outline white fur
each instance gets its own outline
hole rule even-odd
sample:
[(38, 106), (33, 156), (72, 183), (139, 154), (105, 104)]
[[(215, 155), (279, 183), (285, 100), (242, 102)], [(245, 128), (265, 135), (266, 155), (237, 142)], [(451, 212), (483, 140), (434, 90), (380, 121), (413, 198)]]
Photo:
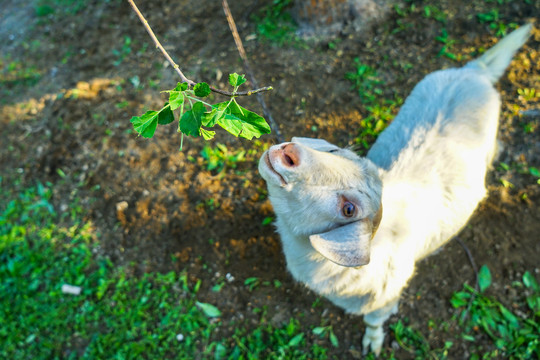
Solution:
[[(288, 269), (294, 278), (349, 312), (363, 315), (367, 326), (363, 341), (364, 351), (380, 352), (384, 337), (382, 325), (396, 309), (400, 295), (414, 271), (415, 262), (439, 248), (461, 229), (486, 193), (484, 181), (486, 173), (495, 153), (500, 100), (493, 84), (509, 64), (513, 55), (529, 36), (532, 26), (528, 25), (515, 31), (480, 58), (460, 69), (448, 69), (430, 74), (417, 85), (390, 126), (382, 134), (364, 159), (348, 150), (339, 148), (323, 140), (294, 138), (292, 142), (273, 146), (261, 159), (258, 169), (268, 185), (270, 198), (277, 216), (276, 225), (282, 241)], [(309, 237), (361, 219), (374, 216), (383, 203), (383, 215), (379, 228), (371, 242), (369, 264), (357, 268), (340, 266), (326, 259), (311, 246)], [(344, 198), (357, 205), (358, 213), (352, 218), (344, 217), (340, 207)], [(291, 155), (295, 165), (287, 164), (286, 154)]]

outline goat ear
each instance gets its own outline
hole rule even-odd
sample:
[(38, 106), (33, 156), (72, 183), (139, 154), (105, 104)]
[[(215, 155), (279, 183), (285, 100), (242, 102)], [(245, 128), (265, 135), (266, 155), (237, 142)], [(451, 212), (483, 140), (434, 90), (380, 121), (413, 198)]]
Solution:
[(366, 265), (370, 262), (370, 245), (373, 234), (373, 225), (371, 219), (363, 219), (337, 228), (324, 233), (311, 235), (309, 238), (312, 245), (318, 252), (329, 260), (339, 265), (347, 267), (356, 267)]
[(382, 218), (383, 209), (381, 204), (377, 212), (371, 220), (367, 218), (342, 226), (324, 233), (311, 235), (309, 238), (312, 245), (319, 253), (331, 261), (339, 265), (349, 267), (356, 267), (366, 265), (370, 262), (370, 251), (371, 241), (377, 231)]

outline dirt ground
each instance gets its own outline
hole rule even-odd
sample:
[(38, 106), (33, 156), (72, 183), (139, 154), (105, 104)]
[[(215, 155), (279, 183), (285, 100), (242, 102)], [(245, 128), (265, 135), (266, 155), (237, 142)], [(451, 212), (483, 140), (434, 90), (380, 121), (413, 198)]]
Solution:
[[(136, 137), (129, 119), (163, 103), (162, 90), (173, 88), (179, 79), (158, 52), (126, 1), (96, 1), (74, 15), (67, 13), (37, 17), (33, 1), (26, 5), (14, 0), (4, 0), (0, 14), (0, 59), (2, 66), (0, 89), (0, 172), (4, 183), (18, 179), (28, 185), (49, 182), (54, 189), (53, 203), (58, 211), (68, 213), (77, 202), (85, 207), (100, 244), (99, 253), (109, 257), (116, 265), (136, 264), (137, 272), (187, 270), (192, 280), (201, 279), (200, 300), (216, 304), (223, 312), (224, 323), (255, 326), (260, 318), (251, 310), (266, 307), (270, 321), (277, 325), (297, 316), (307, 334), (322, 323), (332, 326), (341, 344), (329, 352), (341, 359), (356, 356), (364, 329), (361, 320), (342, 311), (295, 282), (287, 272), (278, 235), (272, 225), (263, 225), (263, 220), (273, 215), (263, 182), (256, 169), (262, 149), (276, 141), (271, 134), (253, 142), (235, 139), (220, 130), (212, 144), (224, 143), (231, 152), (246, 149), (246, 160), (217, 173), (208, 170), (201, 153), (205, 144), (201, 139), (185, 138), (183, 151), (179, 151), (180, 138), (174, 125), (161, 128), (152, 140)], [(504, 2), (445, 0), (436, 5), (447, 14), (445, 24), (454, 52), (464, 56), (459, 62), (438, 54), (443, 44), (436, 40), (444, 24), (417, 11), (404, 17), (392, 10), (384, 22), (362, 33), (344, 35), (333, 41), (303, 46), (276, 46), (257, 35), (253, 17), (268, 2), (237, 0), (230, 3), (259, 83), (276, 89), (264, 96), (285, 137), (304, 136), (324, 138), (341, 146), (351, 145), (359, 130), (361, 119), (369, 114), (344, 74), (354, 70), (354, 57), (376, 69), (384, 82), (383, 96), (392, 99), (395, 93), (403, 99), (424, 75), (439, 68), (459, 66), (496, 41), (495, 32), (474, 15), (498, 7), (498, 22), (520, 24), (540, 13), (539, 0)], [(537, 29), (497, 86), (503, 97), (499, 137), (504, 149), (487, 178), (489, 195), (458, 237), (466, 244), (478, 266), (488, 264), (495, 279), (489, 292), (512, 308), (520, 308), (520, 299), (510, 284), (528, 270), (540, 277), (540, 186), (528, 167), (540, 168), (540, 33)], [(226, 88), (227, 73), (244, 72), (219, 1), (154, 1), (139, 1), (139, 5), (158, 36), (189, 78)], [(466, 252), (453, 240), (441, 251), (418, 265), (417, 273), (402, 297), (399, 314), (390, 319), (390, 323), (406, 317), (412, 326), (423, 332), (432, 347), (441, 347), (447, 339), (454, 342), (449, 358), (464, 358), (471, 344), (459, 338), (449, 300), (453, 292), (462, 289), (463, 282), (474, 283), (475, 276)], [(240, 100), (245, 107), (261, 112), (255, 97)], [(218, 294), (210, 288), (225, 280), (227, 273), (234, 277)], [(262, 284), (250, 291), (243, 281), (254, 276)], [(445, 330), (427, 327), (428, 320), (451, 325)], [(388, 335), (384, 347), (397, 349), (396, 339)], [(517, 89), (536, 89), (536, 96), (523, 96)], [(404, 350), (396, 350), (400, 359), (413, 357)], [(279, 280), (281, 287), (263, 285)], [(412, 1), (419, 9), (426, 5), (421, 1)], [(219, 327), (225, 334), (235, 329)], [(310, 343), (320, 340), (307, 336)]]

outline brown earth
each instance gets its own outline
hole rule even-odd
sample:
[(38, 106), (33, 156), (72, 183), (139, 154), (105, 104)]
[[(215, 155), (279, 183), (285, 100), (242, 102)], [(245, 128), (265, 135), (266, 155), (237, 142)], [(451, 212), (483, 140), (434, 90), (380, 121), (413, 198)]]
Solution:
[[(359, 317), (350, 316), (296, 283), (286, 271), (278, 237), (271, 225), (263, 225), (263, 219), (273, 215), (263, 182), (256, 170), (258, 157), (275, 139), (270, 135), (253, 142), (235, 139), (220, 130), (211, 145), (222, 142), (230, 152), (246, 150), (245, 161), (228, 166), (221, 172), (209, 171), (201, 153), (205, 143), (200, 139), (185, 138), (183, 151), (179, 151), (180, 139), (174, 125), (160, 128), (153, 139), (138, 138), (128, 120), (150, 108), (158, 108), (165, 99), (158, 91), (174, 87), (178, 78), (156, 50), (126, 1), (94, 2), (75, 14), (36, 16), (34, 5), (5, 0), (0, 11), (1, 96), (0, 105), (0, 172), (4, 183), (19, 180), (26, 185), (49, 182), (54, 191), (53, 201), (58, 211), (68, 213), (77, 202), (85, 208), (100, 244), (99, 252), (119, 265), (135, 263), (137, 272), (187, 270), (192, 280), (201, 279), (200, 300), (216, 304), (223, 312), (223, 323), (256, 326), (259, 318), (252, 309), (266, 307), (272, 323), (278, 325), (298, 316), (310, 343), (321, 341), (309, 331), (322, 323), (332, 326), (341, 344), (337, 349), (330, 347), (330, 354), (342, 358), (357, 356), (364, 328)], [(497, 7), (500, 24), (520, 23), (540, 13), (539, 1), (490, 2), (484, 1), (443, 1), (436, 4), (446, 15), (444, 21), (426, 17), (422, 1), (413, 1), (417, 9), (401, 17), (396, 10), (386, 20), (365, 33), (344, 35), (329, 43), (276, 46), (257, 35), (253, 17), (266, 3), (238, 0), (230, 4), (260, 85), (272, 85), (276, 90), (264, 96), (285, 137), (300, 136), (321, 137), (342, 146), (352, 144), (368, 111), (344, 74), (354, 70), (354, 57), (376, 69), (384, 83), (383, 98), (404, 97), (425, 74), (440, 68), (459, 66), (496, 42), (495, 31), (476, 17)], [(540, 168), (540, 53), (538, 29), (498, 85), (503, 99), (500, 135), (503, 150), (487, 180), (489, 194), (460, 236), (478, 265), (489, 265), (495, 280), (489, 292), (509, 306), (519, 309), (520, 297), (510, 285), (528, 270), (540, 276), (540, 187), (528, 167)], [(155, 1), (140, 1), (139, 6), (162, 41), (188, 77), (226, 88), (227, 73), (243, 71), (219, 1)], [(464, 249), (453, 240), (443, 250), (419, 264), (416, 276), (404, 293), (399, 312), (390, 322), (406, 317), (414, 328), (422, 331), (433, 348), (442, 347), (445, 341), (454, 341), (449, 358), (464, 358), (471, 344), (461, 339), (449, 300), (453, 292), (461, 290), (464, 282), (474, 283), (475, 276)], [(450, 50), (463, 56), (457, 61), (438, 55), (443, 45), (437, 38), (444, 26), (454, 41)], [(217, 294), (210, 288), (225, 279), (227, 273), (235, 278)], [(243, 105), (260, 113), (255, 97), (241, 99)], [(250, 291), (243, 281), (256, 276), (262, 285)], [(398, 348), (393, 335), (386, 338), (385, 348)], [(537, 89), (533, 97), (517, 93), (522, 88)], [(404, 350), (397, 350), (398, 359), (414, 357)], [(227, 334), (234, 329), (223, 326), (216, 331)], [(18, 61), (20, 65), (8, 70), (8, 63)], [(263, 284), (281, 281), (281, 288)], [(409, 9), (412, 2), (405, 2), (400, 9)], [(508, 171), (500, 167), (500, 161), (509, 165)], [(428, 320), (434, 320), (435, 328), (428, 328)]]

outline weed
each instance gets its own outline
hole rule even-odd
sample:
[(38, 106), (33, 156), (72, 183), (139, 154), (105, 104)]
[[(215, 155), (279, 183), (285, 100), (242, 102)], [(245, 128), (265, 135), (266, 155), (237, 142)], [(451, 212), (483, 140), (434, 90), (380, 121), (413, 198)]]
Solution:
[(427, 5), (425, 6), (424, 7), (424, 16), (427, 18), (432, 18), (442, 23), (442, 24), (446, 24), (447, 20), (447, 17), (445, 13), (435, 6), (433, 5)]
[[(91, 224), (78, 221), (65, 227), (58, 225), (58, 216), (51, 202), (51, 183), (22, 190), (16, 197), (2, 189), (0, 215), (0, 321), (0, 358), (83, 358), (136, 357), (141, 354), (156, 358), (168, 358), (172, 355), (189, 359), (199, 352), (197, 344), (208, 340), (216, 324), (210, 322), (208, 318), (217, 314), (210, 304), (196, 302), (197, 283), (193, 288), (189, 286), (186, 273), (146, 274), (140, 278), (132, 278), (127, 275), (131, 270), (115, 267), (107, 258), (97, 258), (93, 255), (94, 239)], [(62, 284), (69, 284), (83, 289), (79, 296), (62, 293)], [(182, 334), (182, 346), (178, 348), (178, 333)]]
[(65, 14), (74, 15), (80, 12), (88, 6), (89, 0), (37, 0), (35, 7), (35, 12), (38, 17), (45, 17), (50, 15), (61, 14)]
[(255, 16), (254, 20), (257, 25), (257, 33), (272, 43), (276, 44), (279, 46), (288, 45), (292, 45), (301, 47), (305, 45), (296, 35), (297, 25), (289, 11), (293, 2), (292, 0), (274, 0), (271, 4), (265, 7), (262, 11), (260, 16)]
[(337, 338), (332, 329), (332, 326), (318, 326), (320, 327), (316, 327), (312, 330), (313, 334), (314, 334), (322, 338), (328, 336), (329, 339), (331, 343), (335, 348), (339, 347), (339, 343)]
[(241, 148), (233, 151), (229, 151), (225, 145), (218, 143), (214, 149), (208, 145), (205, 146), (201, 152), (201, 156), (202, 156), (206, 163), (206, 167), (208, 171), (214, 171), (217, 173), (221, 173), (225, 168), (229, 168), (236, 169), (238, 162), (244, 162), (245, 160), (246, 151)]
[(35, 85), (41, 77), (41, 73), (36, 67), (31, 65), (27, 65), (21, 61), (17, 60), (11, 61), (9, 57), (0, 58), (0, 84), (10, 86), (21, 84), (29, 86)]
[(430, 358), (443, 360), (448, 358), (448, 352), (453, 344), (451, 341), (446, 341), (442, 349), (432, 349), (430, 345), (423, 335), (418, 331), (406, 325), (407, 319), (399, 320), (394, 324), (390, 324), (390, 328), (393, 332), (396, 340), (400, 346), (400, 347), (409, 352), (415, 354), (415, 359), (425, 359)]
[(120, 50), (114, 49), (112, 50), (113, 54), (117, 58), (113, 63), (114, 66), (119, 66), (125, 59), (127, 57), (131, 54), (132, 50), (131, 47), (132, 41), (130, 37), (125, 35), (124, 39), (123, 44)]
[(346, 73), (345, 78), (353, 83), (352, 89), (356, 89), (363, 103), (367, 104), (371, 104), (375, 102), (378, 96), (382, 95), (382, 90), (380, 86), (383, 83), (378, 76), (377, 72), (370, 66), (361, 62), (359, 58), (354, 58), (355, 67), (356, 67), (355, 71)]
[(249, 277), (244, 281), (244, 285), (245, 285), (248, 287), (249, 291), (252, 291), (260, 285), (260, 280), (256, 277)]
[(403, 99), (395, 95), (393, 100), (381, 99), (383, 92), (382, 88), (383, 82), (379, 77), (377, 71), (368, 65), (364, 64), (356, 57), (355, 62), (356, 68), (354, 72), (349, 72), (344, 76), (353, 83), (352, 89), (356, 89), (368, 113), (366, 117), (361, 120), (361, 129), (359, 134), (354, 141), (366, 149), (386, 127), (393, 118), (397, 111), (397, 107), (403, 103)]
[(533, 101), (539, 98), (540, 97), (540, 93), (537, 92), (535, 88), (521, 88), (517, 90), (519, 97), (519, 98), (525, 102), (528, 102)]
[(529, 167), (528, 172), (529, 170), (530, 175), (531, 175), (536, 178), (537, 178), (537, 184), (539, 184), (540, 186), (540, 170), (538, 168), (534, 167)]
[(456, 54), (452, 52), (452, 48), (455, 42), (455, 40), (451, 39), (450, 38), (445, 28), (444, 27), (441, 31), (441, 35), (436, 37), (437, 41), (443, 44), (442, 48), (441, 49), (438, 54), (438, 56), (444, 56), (452, 60), (460, 61), (462, 57), (458, 54)]
[(355, 142), (363, 147), (363, 148), (368, 149), (371, 143), (373, 143), (377, 137), (387, 126), (394, 117), (397, 111), (398, 106), (402, 104), (402, 100), (398, 97), (396, 100), (390, 101), (386, 101), (386, 104), (380, 105), (378, 104), (366, 107), (369, 113), (369, 115), (361, 120), (360, 125), (361, 125), (359, 135), (355, 138)]
[(504, 24), (500, 18), (500, 14), (498, 9), (494, 8), (487, 12), (483, 13), (478, 13), (476, 16), (479, 22), (483, 24), (488, 24), (491, 30), (495, 31), (495, 36), (500, 37), (505, 36), (508, 32), (508, 30), (517, 28), (518, 26), (516, 23)]
[(503, 186), (503, 187), (508, 188), (514, 188), (514, 183), (513, 185), (510, 181), (503, 179), (499, 179), (499, 180)]
[[(540, 286), (533, 275), (529, 272), (525, 272), (521, 282), (515, 282), (512, 286), (523, 292), (523, 299), (521, 304), (516, 304), (516, 308), (520, 310), (517, 315), (506, 307), (500, 302), (486, 295), (485, 292), (491, 284), (491, 275), (489, 270), (484, 264), (479, 274), (479, 292), (465, 283), (463, 291), (454, 293), (451, 302), (454, 307), (461, 310), (459, 321), (465, 332), (462, 337), (474, 341), (481, 337), (487, 337), (492, 340), (495, 348), (483, 354), (483, 358), (490, 358), (499, 356), (511, 359), (525, 359), (540, 358)], [(481, 355), (477, 354), (471, 358), (479, 359)]]
[[(298, 360), (315, 358), (310, 352), (305, 350), (305, 335), (301, 330), (300, 322), (296, 318), (291, 318), (289, 322), (284, 326), (279, 328), (274, 327), (267, 323), (263, 316), (260, 322), (261, 326), (248, 333), (244, 328), (237, 328), (232, 338), (233, 339), (232, 350), (229, 354), (228, 358), (237, 359), (300, 359)], [(222, 355), (226, 354), (226, 348), (223, 344), (223, 350)]]

